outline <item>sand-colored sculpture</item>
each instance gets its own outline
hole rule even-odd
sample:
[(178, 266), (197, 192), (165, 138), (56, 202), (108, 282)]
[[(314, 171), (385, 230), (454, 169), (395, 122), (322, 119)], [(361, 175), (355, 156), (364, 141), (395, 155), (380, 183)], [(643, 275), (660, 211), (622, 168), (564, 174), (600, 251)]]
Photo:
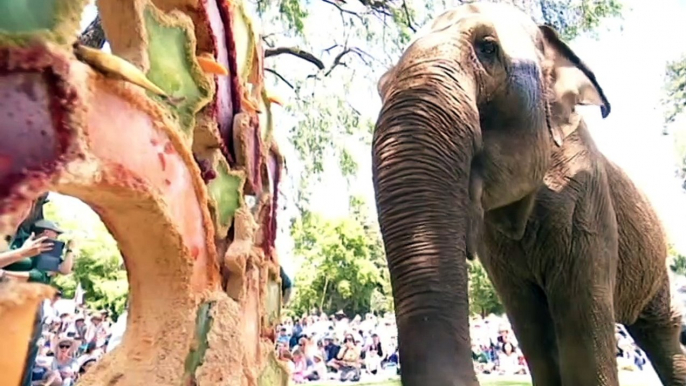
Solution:
[[(278, 259), (275, 249), (277, 194), (283, 160), (274, 141), (270, 98), (263, 84), (263, 55), (259, 40), (240, 0), (98, 0), (97, 4), (112, 55), (77, 45), (80, 19), (87, 0), (44, 0), (39, 8), (24, 0), (0, 1), (0, 234), (1, 243), (14, 232), (31, 200), (47, 190), (74, 196), (92, 206), (118, 242), (126, 263), (130, 287), (130, 310), (126, 335), (120, 345), (79, 381), (83, 385), (286, 385), (286, 371), (274, 357), (274, 326), (278, 321), (281, 302)], [(11, 330), (11, 324), (31, 325), (19, 318), (33, 318), (38, 299), (51, 293), (36, 284), (20, 284), (0, 290), (0, 324), (16, 336), (5, 342), (0, 358), (4, 384), (18, 384), (30, 331)]]

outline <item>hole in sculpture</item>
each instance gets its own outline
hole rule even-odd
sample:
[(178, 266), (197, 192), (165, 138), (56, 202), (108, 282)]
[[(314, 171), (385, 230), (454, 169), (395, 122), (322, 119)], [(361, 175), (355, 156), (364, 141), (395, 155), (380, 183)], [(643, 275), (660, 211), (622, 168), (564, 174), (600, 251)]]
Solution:
[(35, 348), (28, 353), (27, 364), (33, 363), (30, 374), (33, 380), (49, 380), (56, 375), (51, 374), (50, 369), (53, 361), (76, 363), (79, 372), (73, 378), (83, 375), (105, 355), (119, 345), (126, 329), (129, 286), (125, 265), (117, 243), (99, 216), (86, 203), (72, 197), (51, 192), (39, 196), (14, 234), (9, 236), (10, 247), (34, 252), (40, 249), (40, 253), (3, 267), (6, 277), (11, 280), (49, 283), (59, 291), (55, 297), (44, 302), (41, 312), (43, 318), (35, 323), (33, 339), (36, 343)]

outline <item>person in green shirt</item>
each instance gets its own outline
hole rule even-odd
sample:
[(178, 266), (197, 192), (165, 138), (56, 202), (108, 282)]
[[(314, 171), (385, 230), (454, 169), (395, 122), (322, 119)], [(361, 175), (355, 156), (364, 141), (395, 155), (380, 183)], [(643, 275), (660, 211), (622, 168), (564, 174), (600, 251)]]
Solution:
[[(39, 234), (32, 233), (30, 234), (23, 230), (19, 230), (10, 244), (10, 250), (0, 254), (0, 264), (3, 270), (3, 276), (21, 281), (36, 282), (45, 284), (49, 284), (53, 275), (57, 273), (65, 275), (71, 273), (73, 265), (73, 240), (67, 241), (64, 259), (60, 265), (57, 272), (49, 272), (38, 269), (36, 265), (39, 254), (52, 249), (52, 243), (48, 240), (57, 238), (63, 231), (52, 222), (47, 220), (42, 219), (35, 222), (32, 229)], [(5, 255), (5, 262), (15, 260), (8, 265), (1, 265), (3, 260), (3, 255)], [(12, 257), (7, 258), (8, 254)]]
[[(58, 272), (47, 272), (38, 270), (36, 264), (37, 256), (53, 248), (50, 238), (55, 239), (62, 231), (54, 223), (44, 220), (43, 205), (48, 202), (49, 191), (37, 197), (26, 209), (22, 216), (23, 220), (13, 238), (7, 240), (10, 245), (8, 250), (0, 251), (0, 280), (17, 280), (49, 284), (52, 276), (57, 273), (67, 274), (71, 273), (73, 262), (73, 242), (67, 243), (66, 248), (67, 252), (58, 268)], [(43, 308), (42, 304), (37, 307), (36, 317), (34, 321), (33, 335), (30, 340), (21, 386), (31, 386), (32, 372), (38, 351), (37, 343), (41, 335), (43, 315)]]
[(19, 240), (14, 244), (15, 248), (0, 253), (0, 269), (9, 265), (25, 263), (26, 259), (51, 249), (52, 243), (48, 240), (47, 236), (36, 237), (35, 234), (31, 234), (29, 237), (25, 238), (22, 244), (18, 248)]

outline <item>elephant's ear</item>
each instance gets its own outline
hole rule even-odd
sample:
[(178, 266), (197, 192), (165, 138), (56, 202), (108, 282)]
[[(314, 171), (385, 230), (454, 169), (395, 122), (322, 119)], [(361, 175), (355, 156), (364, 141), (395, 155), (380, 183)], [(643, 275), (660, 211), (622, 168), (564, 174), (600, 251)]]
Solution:
[(543, 66), (547, 76), (549, 91), (553, 94), (549, 96), (550, 116), (551, 133), (556, 144), (561, 147), (563, 139), (576, 130), (580, 122), (580, 116), (575, 109), (575, 105), (595, 105), (600, 106), (603, 119), (609, 115), (611, 106), (598, 82), (594, 74), (572, 50), (559, 37), (554, 29), (545, 25), (539, 26), (543, 37), (544, 53), (547, 63)]
[(386, 96), (394, 70), (394, 67), (392, 67), (382, 75), (377, 85), (377, 90), (382, 101), (383, 102), (386, 98)]

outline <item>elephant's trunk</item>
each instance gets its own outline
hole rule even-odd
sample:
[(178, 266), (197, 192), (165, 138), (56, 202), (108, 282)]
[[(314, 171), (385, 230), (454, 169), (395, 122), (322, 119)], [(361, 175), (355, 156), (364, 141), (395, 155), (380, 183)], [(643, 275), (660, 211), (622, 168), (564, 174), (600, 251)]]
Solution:
[(378, 214), (391, 276), (399, 338), (402, 382), (404, 386), (451, 386), (478, 385), (472, 362), (468, 319), (469, 311), (467, 270), (466, 261), (470, 228), (474, 226), (472, 214), (478, 212), (480, 197), (475, 197), (471, 163), (480, 145), (479, 119), (473, 96), (469, 96), (473, 81), (457, 73), (451, 75), (450, 70), (456, 65), (444, 65), (438, 61), (408, 68), (396, 74), (396, 81), (389, 90), (375, 130), (373, 142), (373, 172)]

